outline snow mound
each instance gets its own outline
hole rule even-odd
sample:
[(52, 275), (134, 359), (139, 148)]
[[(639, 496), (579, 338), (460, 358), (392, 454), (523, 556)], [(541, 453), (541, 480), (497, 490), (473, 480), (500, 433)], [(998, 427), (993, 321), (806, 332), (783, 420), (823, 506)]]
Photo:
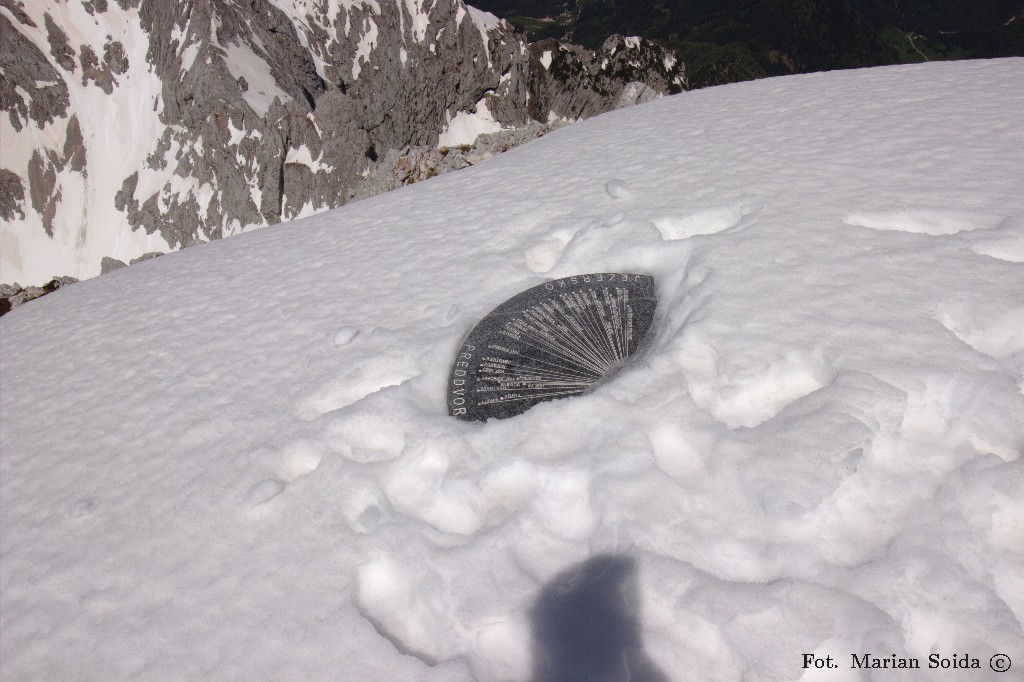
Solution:
[[(370, 679), (524, 681), (582, 656), (591, 670), (605, 653), (586, 649), (601, 633), (573, 639), (564, 628), (591, 621), (606, 623), (635, 679), (768, 680), (825, 679), (804, 664), (806, 654), (837, 661), (834, 679), (863, 679), (851, 655), (918, 659), (926, 670), (929, 655), (976, 657), (982, 670), (956, 670), (957, 680), (987, 680), (995, 653), (1024, 664), (1024, 345), (1024, 271), (1019, 258), (1024, 188), (1024, 59), (861, 70), (766, 80), (687, 93), (583, 121), (480, 165), (293, 223), (181, 251), (60, 290), (0, 318), (0, 676), (6, 679)], [(460, 341), (493, 306), (546, 279), (598, 271), (651, 273), (658, 284), (658, 308), (647, 344), (615, 378), (585, 396), (543, 403), (512, 419), (469, 424), (446, 415), (445, 382)]]

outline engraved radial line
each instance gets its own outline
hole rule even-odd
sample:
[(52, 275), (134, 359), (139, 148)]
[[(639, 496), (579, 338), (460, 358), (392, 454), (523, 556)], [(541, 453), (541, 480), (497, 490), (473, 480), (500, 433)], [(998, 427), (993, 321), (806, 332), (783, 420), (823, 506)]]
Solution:
[(590, 383), (573, 383), (561, 382), (539, 383), (527, 381), (507, 381), (503, 382), (491, 382), (481, 383), (476, 392), (485, 393), (519, 393), (525, 391), (546, 391), (572, 389), (573, 390), (584, 390)]
[[(486, 375), (479, 377), (478, 381), (485, 381), (499, 383), (528, 382), (533, 383), (567, 383), (578, 384), (593, 380), (590, 376), (568, 375), (529, 368), (507, 374), (495, 375)], [(514, 370), (521, 370), (517, 366)]]
[(604, 364), (603, 359), (599, 353), (587, 343), (587, 340), (578, 327), (578, 322), (567, 318), (565, 326), (564, 341), (566, 341), (565, 347), (572, 350), (579, 355), (588, 359), (590, 365), (599, 373), (604, 371)]
[[(568, 392), (581, 392), (585, 390), (588, 385), (570, 386), (534, 387), (503, 388), (499, 387), (480, 387), (475, 393), (484, 395), (505, 394), (521, 395), (525, 393), (529, 393), (529, 397), (552, 394), (560, 394)], [(504, 397), (500, 399), (508, 399)]]
[(524, 372), (520, 375), (524, 381), (528, 380), (532, 383), (539, 383), (543, 382), (552, 383), (570, 383), (574, 384), (591, 382), (595, 380), (592, 375), (570, 375), (539, 372)]
[(580, 323), (578, 318), (573, 320), (571, 327), (575, 333), (567, 339), (571, 341), (573, 346), (579, 349), (587, 355), (595, 365), (601, 368), (602, 374), (607, 367), (607, 360), (601, 348), (594, 344), (594, 340), (588, 329)]
[(630, 338), (626, 331), (626, 318), (633, 309), (630, 305), (629, 298), (623, 291), (618, 292), (618, 300), (622, 301), (622, 308), (620, 314), (622, 315), (623, 323), (621, 328), (623, 336), (623, 347), (627, 356), (630, 354)]
[(596, 310), (601, 304), (595, 293), (588, 290), (589, 297), (586, 293), (582, 295), (591, 305), (587, 305), (584, 310), (584, 322), (587, 326), (588, 332), (596, 345), (601, 349), (601, 354), (606, 368), (611, 365), (615, 358), (613, 353), (609, 353), (607, 334)]
[(586, 317), (586, 307), (584, 303), (574, 296), (575, 300), (570, 299), (572, 303), (566, 303), (565, 307), (572, 312), (572, 316), (568, 320), (573, 329), (579, 333), (577, 343), (588, 348), (590, 357), (602, 368), (602, 373), (607, 369), (608, 363), (607, 355), (602, 349), (599, 341), (588, 328)]
[(562, 380), (543, 380), (533, 376), (528, 377), (507, 377), (500, 379), (493, 379), (485, 381), (481, 381), (479, 385), (485, 385), (497, 390), (512, 390), (525, 387), (566, 386), (586, 385), (586, 382), (577, 382)]
[(614, 295), (609, 294), (609, 306), (615, 320), (615, 342), (620, 358), (628, 357), (629, 353), (624, 330), (624, 312), (626, 304), (622, 296), (621, 289), (616, 289)]
[[(598, 373), (599, 375), (603, 373), (604, 368), (585, 357), (581, 356), (577, 353), (572, 348), (550, 342), (546, 339), (543, 339), (543, 343), (546, 348), (535, 345), (523, 339), (521, 343), (569, 362), (578, 366), (584, 366)], [(536, 339), (540, 343), (542, 339)]]
[[(528, 327), (527, 330), (530, 334), (538, 343), (542, 343), (547, 348), (542, 348), (538, 346), (528, 343), (525, 338), (518, 338), (512, 337), (520, 343), (530, 345), (532, 347), (569, 362), (575, 365), (586, 364), (581, 362), (579, 357), (572, 356), (560, 351), (567, 351), (568, 349), (552, 340), (546, 335), (540, 332), (539, 328)], [(601, 370), (597, 364), (593, 364), (593, 369), (600, 372)], [(546, 327), (542, 331), (549, 331)]]
[[(512, 402), (524, 400), (533, 400), (538, 396), (532, 395), (530, 396), (524, 396), (509, 398), (502, 399), (502, 402)], [(566, 391), (564, 392), (560, 392), (548, 394), (552, 397), (562, 395), (576, 395), (582, 391)]]
[(509, 366), (509, 371), (496, 375), (490, 375), (496, 378), (502, 378), (508, 380), (518, 377), (534, 377), (545, 380), (578, 380), (590, 375), (585, 374), (569, 373), (549, 369), (545, 367), (533, 366), (522, 366), (517, 365)]
[(632, 310), (629, 300), (628, 293), (623, 290), (619, 292), (619, 297), (622, 302), (621, 314), (622, 316), (622, 340), (626, 356), (630, 355), (629, 342), (629, 337), (627, 331), (627, 325), (626, 320), (631, 316)]
[(601, 353), (586, 342), (585, 331), (581, 329), (578, 316), (570, 313), (575, 313), (571, 307), (557, 301), (551, 301), (551, 308), (559, 315), (557, 316), (550, 311), (546, 311), (551, 317), (555, 324), (562, 328), (564, 333), (573, 330), (577, 334), (563, 334), (562, 340), (566, 342), (567, 347), (571, 347), (577, 352), (589, 358), (596, 367), (603, 367), (604, 363)]
[(601, 346), (599, 339), (593, 335), (588, 327), (588, 315), (589, 301), (584, 293), (576, 291), (565, 297), (569, 299), (566, 304), (573, 314), (572, 321), (573, 326), (601, 360), (601, 364), (606, 364), (606, 358)]
[[(536, 363), (556, 369), (550, 371), (561, 370), (565, 372), (565, 376), (578, 377), (589, 376), (598, 372), (582, 366), (577, 362), (567, 367), (559, 363), (547, 361), (543, 357), (531, 356), (531, 360)], [(516, 364), (515, 367), (522, 368), (526, 371), (532, 370), (532, 365), (522, 365)], [(553, 355), (545, 349), (536, 348), (542, 353), (546, 355)], [(529, 347), (535, 347), (524, 340), (522, 343)]]
[[(602, 297), (598, 296), (596, 291), (591, 293), (594, 303), (594, 310), (590, 313), (605, 348), (609, 365), (619, 359), (619, 354), (614, 342), (614, 318), (611, 314), (611, 308), (607, 304), (607, 300), (602, 301)], [(602, 293), (607, 297), (607, 288), (603, 288)]]
[(495, 393), (499, 392), (512, 393), (518, 393), (524, 391), (547, 391), (560, 390), (568, 388), (582, 390), (591, 384), (585, 383), (578, 383), (556, 382), (545, 383), (529, 382), (506, 382), (513, 385), (500, 384), (496, 386), (481, 386), (478, 392), (483, 393)]
[(573, 292), (570, 303), (565, 306), (572, 312), (572, 318), (570, 323), (579, 334), (580, 343), (586, 345), (592, 352), (595, 358), (603, 367), (607, 367), (607, 359), (598, 341), (590, 332), (587, 327), (586, 312), (586, 305), (577, 294), (577, 292)]
[(548, 339), (537, 338), (537, 345), (525, 340), (520, 342), (525, 345), (570, 363), (572, 367), (562, 367), (562, 369), (573, 371), (589, 370), (600, 375), (603, 371), (602, 367), (585, 357), (581, 357), (574, 349), (562, 345), (551, 343)]
[(609, 298), (607, 288), (604, 288), (600, 297), (598, 297), (595, 291), (596, 306), (595, 310), (604, 344), (608, 351), (610, 362), (614, 362), (621, 358), (615, 336), (616, 330), (616, 324), (615, 311)]
[[(537, 306), (526, 312), (526, 316), (542, 333), (543, 337), (552, 343), (558, 343), (564, 340), (564, 329), (560, 320), (548, 309), (544, 306)], [(562, 334), (557, 333), (561, 330)]]
[(619, 358), (623, 358), (628, 355), (623, 334), (623, 322), (622, 309), (623, 303), (620, 289), (616, 288), (614, 294), (606, 292), (608, 299), (609, 309), (612, 315), (614, 323), (614, 333), (613, 337)]
[(623, 289), (621, 294), (623, 302), (623, 331), (624, 343), (627, 355), (633, 352), (631, 351), (629, 345), (632, 334), (632, 329), (633, 309), (630, 298), (630, 293), (628, 289)]
[(496, 383), (528, 382), (533, 383), (583, 383), (590, 378), (560, 373), (555, 373), (534, 368), (524, 368), (514, 367), (509, 374), (479, 376), (478, 381)]
[(616, 349), (617, 359), (624, 359), (627, 355), (622, 336), (622, 313), (621, 309), (622, 301), (618, 289), (613, 292), (607, 292), (608, 300), (609, 313), (613, 321), (612, 339)]
[(554, 391), (575, 390), (582, 391), (590, 384), (552, 384), (550, 385), (524, 386), (503, 388), (505, 387), (499, 387), (487, 389), (481, 389), (481, 392), (495, 392), (518, 393), (528, 392), (541, 393), (548, 393)]
[(615, 302), (605, 290), (603, 305), (601, 311), (605, 337), (612, 354), (616, 360), (621, 359), (621, 349), (618, 340), (618, 331), (620, 327), (618, 317), (618, 310)]
[[(535, 356), (531, 356), (531, 360), (538, 363), (565, 371), (567, 377), (583, 377), (588, 375), (581, 373), (581, 369), (587, 369), (582, 367), (578, 363), (574, 363), (567, 367), (563, 365), (552, 362), (548, 362), (541, 358)], [(533, 345), (524, 340), (519, 342), (528, 347), (534, 348), (542, 353), (549, 355), (555, 355), (547, 350)], [(509, 365), (525, 373), (532, 368), (519, 364)], [(600, 376), (595, 367), (595, 371), (590, 373), (596, 373)], [(560, 358), (564, 360), (569, 358)]]
[(628, 357), (629, 354), (628, 341), (625, 328), (625, 312), (627, 305), (621, 288), (617, 288), (614, 299), (619, 322), (617, 331), (618, 333), (618, 340), (622, 353), (621, 357)]

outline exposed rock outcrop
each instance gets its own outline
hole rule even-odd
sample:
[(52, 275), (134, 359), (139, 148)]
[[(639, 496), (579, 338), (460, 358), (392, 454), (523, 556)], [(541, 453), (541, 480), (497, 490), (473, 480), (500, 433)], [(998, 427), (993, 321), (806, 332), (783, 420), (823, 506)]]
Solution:
[(388, 150), (384, 158), (374, 165), (355, 189), (353, 199), (363, 199), (413, 183), (474, 165), (521, 144), (541, 136), (565, 124), (564, 120), (545, 124), (533, 122), (521, 127), (478, 136), (473, 143), (450, 147), (419, 146)]
[(619, 107), (649, 100), (666, 93), (680, 91), (685, 83), (679, 70), (680, 64), (674, 55), (655, 43), (639, 38), (631, 38), (615, 35), (606, 40), (600, 51), (596, 53), (576, 45), (569, 45), (550, 39), (531, 44), (530, 112), (533, 118), (540, 120), (548, 113), (574, 120), (585, 118)]
[(79, 281), (73, 277), (59, 276), (53, 278), (41, 287), (33, 286), (23, 287), (16, 283), (11, 285), (5, 284), (0, 284), (0, 316), (25, 303), (50, 293), (62, 287)]
[[(63, 77), (30, 39), (14, 26), (4, 13), (0, 13), (0, 111), (7, 112), (10, 124), (14, 131), (19, 132), (31, 121), (41, 128), (66, 114), (70, 103), (68, 88)], [(23, 28), (39, 29), (23, 11), (15, 14), (23, 23)], [(60, 54), (58, 63), (62, 63), (66, 55)]]

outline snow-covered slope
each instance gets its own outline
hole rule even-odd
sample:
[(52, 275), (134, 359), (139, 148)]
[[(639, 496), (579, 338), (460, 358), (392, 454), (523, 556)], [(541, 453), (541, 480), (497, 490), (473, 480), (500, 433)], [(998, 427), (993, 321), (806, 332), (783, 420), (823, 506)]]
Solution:
[[(1024, 59), (862, 70), (767, 80), (670, 97), (582, 122), (478, 166), (296, 222), (189, 249), (59, 291), (3, 317), (0, 365), (0, 672), (5, 679), (527, 680), (557, 648), (558, 623), (604, 619), (629, 661), (649, 664), (645, 680), (883, 680), (851, 666), (851, 654), (919, 660), (922, 670), (885, 672), (884, 680), (1018, 680), (1024, 663), (1024, 203)], [(546, 278), (598, 271), (652, 273), (660, 305), (647, 349), (617, 377), (587, 396), (542, 404), (511, 420), (467, 424), (446, 416), (445, 381), (462, 336), (495, 305)], [(631, 579), (638, 610), (574, 598), (570, 569), (586, 561), (582, 584), (611, 599)], [(980, 670), (927, 669), (932, 656), (978, 659)], [(994, 678), (988, 662), (998, 652), (1012, 657), (1011, 672)], [(838, 669), (803, 668), (805, 654), (832, 658)]]

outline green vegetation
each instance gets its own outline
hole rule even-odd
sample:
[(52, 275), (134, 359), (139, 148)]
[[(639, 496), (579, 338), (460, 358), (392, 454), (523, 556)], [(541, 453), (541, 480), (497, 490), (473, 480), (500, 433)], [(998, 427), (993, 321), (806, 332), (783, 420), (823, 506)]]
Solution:
[(519, 14), (511, 14), (504, 17), (518, 29), (530, 36), (531, 41), (537, 41), (549, 38), (561, 39), (568, 32), (570, 25), (570, 16), (564, 15), (553, 18), (541, 18), (525, 17)]
[(1024, 56), (1024, 13), (1019, 0), (979, 0), (969, 3), (957, 0), (698, 0), (478, 0), (472, 4), (509, 19), (534, 41), (550, 36), (597, 49), (610, 34), (637, 35), (653, 39), (675, 50), (685, 62), (691, 88), (783, 74), (948, 59)]
[(480, 0), (468, 4), (507, 19), (512, 16), (530, 17), (535, 19), (554, 18), (563, 15), (570, 15), (573, 4), (571, 0)]

